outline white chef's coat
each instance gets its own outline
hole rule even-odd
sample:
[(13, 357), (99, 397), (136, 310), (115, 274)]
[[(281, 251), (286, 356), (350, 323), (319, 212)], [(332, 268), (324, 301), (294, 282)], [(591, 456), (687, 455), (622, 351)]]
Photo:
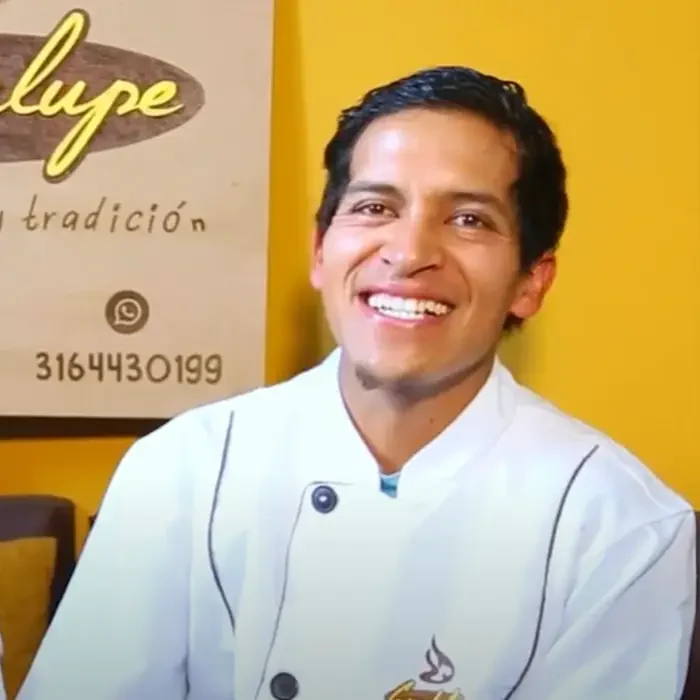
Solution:
[(448, 700), (678, 700), (684, 684), (695, 605), (695, 533), (692, 509), (625, 450), (600, 433), (568, 417), (519, 385), (499, 362), (474, 402), (438, 437), (404, 465), (395, 499), (380, 491), (378, 467), (347, 416), (337, 383), (339, 351), (334, 351), (321, 366), (282, 384), (187, 412), (132, 446), (117, 470), (75, 574), (22, 691), (19, 700), (246, 700), (296, 697), (302, 700), (407, 700), (417, 698)]

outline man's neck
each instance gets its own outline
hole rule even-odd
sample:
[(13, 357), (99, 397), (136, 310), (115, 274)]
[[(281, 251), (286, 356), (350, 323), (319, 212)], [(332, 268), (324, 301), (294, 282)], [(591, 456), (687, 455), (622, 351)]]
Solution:
[(470, 404), (486, 382), (493, 366), (494, 358), (490, 356), (465, 375), (459, 382), (435, 395), (413, 401), (402, 401), (384, 387), (365, 388), (353, 369), (341, 356), (340, 375), (340, 384), (342, 396), (351, 419), (384, 473), (390, 474), (400, 470), (409, 459), (443, 432)]

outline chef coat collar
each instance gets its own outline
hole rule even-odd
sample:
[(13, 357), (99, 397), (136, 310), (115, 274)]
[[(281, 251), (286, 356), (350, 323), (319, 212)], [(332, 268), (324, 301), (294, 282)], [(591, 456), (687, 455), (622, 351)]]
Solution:
[[(403, 467), (398, 494), (423, 489), (435, 483), (454, 476), (486, 452), (495, 442), (510, 422), (515, 404), (515, 380), (497, 357), (487, 381), (472, 401), (452, 422), (446, 429), (411, 458)], [(379, 488), (380, 470), (376, 461), (350, 418), (341, 393), (339, 381), (341, 351), (338, 347), (318, 367), (314, 416), (308, 427), (314, 432), (304, 443), (313, 453), (306, 456), (303, 461), (311, 471), (313, 480), (335, 480), (342, 483), (365, 484)]]

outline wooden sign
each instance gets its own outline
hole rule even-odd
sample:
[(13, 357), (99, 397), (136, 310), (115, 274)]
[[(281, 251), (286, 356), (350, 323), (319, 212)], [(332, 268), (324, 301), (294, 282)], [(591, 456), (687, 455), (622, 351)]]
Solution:
[(265, 340), (269, 132), (273, 0), (203, 0), (173, 5), (165, 0), (86, 1), (77, 7), (60, 0), (5, 0), (0, 6), (0, 388), (0, 415), (167, 418), (185, 409), (255, 387), (263, 383)]

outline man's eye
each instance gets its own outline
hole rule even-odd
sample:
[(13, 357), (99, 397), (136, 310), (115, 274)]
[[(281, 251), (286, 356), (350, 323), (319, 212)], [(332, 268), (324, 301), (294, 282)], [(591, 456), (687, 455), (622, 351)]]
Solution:
[(471, 213), (463, 213), (458, 215), (454, 218), (454, 222), (459, 226), (471, 228), (478, 227), (478, 228), (487, 227), (486, 222), (478, 215)]
[(374, 216), (379, 216), (384, 215), (388, 213), (388, 208), (383, 204), (376, 202), (372, 202), (358, 205), (352, 210), (357, 213), (366, 214)]

